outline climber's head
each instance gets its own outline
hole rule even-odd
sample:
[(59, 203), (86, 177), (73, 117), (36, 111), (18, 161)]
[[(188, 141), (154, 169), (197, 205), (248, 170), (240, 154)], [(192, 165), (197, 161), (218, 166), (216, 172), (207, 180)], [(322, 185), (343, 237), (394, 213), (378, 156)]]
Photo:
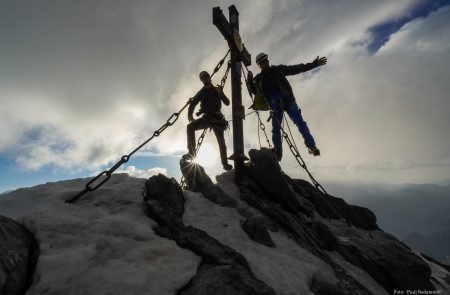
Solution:
[(202, 71), (201, 73), (200, 71), (199, 77), (201, 81), (205, 84), (210, 84), (211, 82), (211, 78), (208, 72), (206, 71)]
[(261, 53), (256, 56), (256, 61), (257, 65), (262, 69), (260, 70), (265, 70), (269, 68), (270, 65), (269, 64), (268, 55), (264, 53)]

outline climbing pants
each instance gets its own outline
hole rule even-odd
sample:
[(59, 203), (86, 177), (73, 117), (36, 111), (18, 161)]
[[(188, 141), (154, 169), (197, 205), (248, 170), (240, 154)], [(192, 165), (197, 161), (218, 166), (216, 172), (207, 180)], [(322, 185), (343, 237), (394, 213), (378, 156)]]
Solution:
[(281, 132), (281, 124), (283, 119), (283, 115), (284, 111), (286, 112), (297, 127), (304, 139), (305, 145), (308, 147), (313, 147), (316, 145), (313, 137), (310, 132), (306, 122), (303, 119), (300, 109), (295, 102), (287, 106), (283, 106), (282, 101), (282, 97), (278, 96), (272, 96), (269, 102), (273, 111), (272, 126), (272, 139), (274, 146), (277, 151), (282, 151)]
[(213, 125), (205, 118), (200, 118), (192, 122), (187, 125), (187, 142), (189, 154), (196, 156), (195, 150), (196, 148), (196, 142), (195, 131), (200, 130), (207, 128), (212, 128), (216, 136), (219, 148), (222, 166), (228, 164), (227, 153), (227, 148), (225, 143), (224, 134), (224, 129)]

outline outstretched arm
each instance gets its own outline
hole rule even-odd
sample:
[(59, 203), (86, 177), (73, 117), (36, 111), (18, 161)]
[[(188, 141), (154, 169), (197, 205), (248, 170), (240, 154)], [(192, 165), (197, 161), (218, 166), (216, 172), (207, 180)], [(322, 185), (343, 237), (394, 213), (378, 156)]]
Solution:
[(325, 65), (327, 62), (327, 57), (321, 57), (320, 59), (318, 55), (317, 57), (312, 63), (293, 65), (289, 66), (283, 65), (276, 66), (276, 67), (280, 72), (286, 76), (290, 75), (294, 75), (311, 70), (319, 66)]

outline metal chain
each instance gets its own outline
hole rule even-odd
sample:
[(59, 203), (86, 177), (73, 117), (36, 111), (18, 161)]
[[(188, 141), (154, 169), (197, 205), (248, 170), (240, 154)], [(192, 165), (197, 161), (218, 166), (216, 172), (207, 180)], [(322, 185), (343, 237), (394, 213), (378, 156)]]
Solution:
[[(195, 153), (195, 155), (197, 155), (200, 148), (202, 144), (208, 128), (210, 127), (208, 127), (204, 129), (201, 135), (197, 141)], [(183, 188), (185, 187), (185, 182), (186, 182), (184, 177), (183, 175), (180, 181), (180, 185), (182, 189)]]
[[(301, 167), (306, 171), (316, 189), (320, 192), (325, 195), (329, 195), (328, 194), (321, 184), (316, 180), (310, 172), (305, 162), (301, 156), (296, 146), (295, 141), (293, 144), (293, 136), (292, 138), (292, 142), (291, 140), (286, 132), (285, 132), (281, 122), (278, 122), (284, 138), (296, 160), (300, 166)], [(266, 133), (265, 132), (265, 126), (262, 123), (260, 119), (258, 111), (257, 112), (259, 121), (261, 122), (260, 126), (264, 126), (264, 128), (260, 128), (263, 130), (266, 136), (267, 141), (269, 142), (268, 138)], [(269, 104), (272, 120), (279, 120), (273, 115), (273, 111)], [(253, 102), (253, 98), (252, 94), (248, 88), (248, 91)], [(287, 124), (289, 131), (290, 131), (289, 125)], [(269, 147), (271, 148), (270, 143), (269, 143)], [(248, 71), (247, 65), (246, 67), (247, 71)], [(245, 77), (245, 73), (243, 72), (244, 73), (244, 77)], [(292, 132), (291, 135), (292, 137)]]
[[(160, 136), (168, 127), (173, 125), (178, 119), (180, 115), (192, 101), (194, 98), (190, 98), (187, 102), (179, 111), (174, 113), (167, 119), (166, 123), (161, 126), (158, 130), (154, 131), (153, 135), (149, 138), (127, 155), (123, 155), (120, 160), (109, 169), (101, 172), (95, 177), (86, 184), (84, 189), (74, 196), (66, 201), (66, 203), (72, 203), (79, 199), (85, 194), (89, 192), (95, 191), (97, 189), (109, 180), (113, 172), (114, 172), (123, 164), (128, 162), (131, 156), (139, 150), (154, 138)], [(228, 51), (215, 67), (211, 77), (220, 70), (226, 58), (230, 52), (230, 48)], [(227, 72), (230, 71), (228, 67)], [(95, 184), (95, 182), (99, 182)]]
[[(70, 199), (66, 200), (66, 203), (72, 203), (79, 199), (85, 194), (89, 192), (95, 191), (97, 189), (110, 179), (112, 173), (118, 169), (121, 165), (129, 161), (130, 157), (136, 152), (149, 142), (154, 138), (160, 136), (168, 127), (173, 125), (178, 119), (180, 115), (192, 101), (191, 97), (186, 104), (177, 112), (173, 113), (167, 120), (158, 130), (154, 131), (153, 135), (149, 138), (127, 155), (122, 156), (120, 160), (113, 166), (108, 170), (106, 170), (100, 173), (86, 184), (84, 189), (76, 195)], [(98, 181), (95, 185), (94, 183)]]
[[(229, 60), (227, 64), (227, 68), (221, 80), (220, 86), (222, 90), (223, 89), (226, 83), (231, 67), (231, 60)], [(203, 130), (203, 131), (197, 142), (195, 154), (196, 156), (202, 144), (207, 131), (208, 127)], [(218, 64), (214, 70), (213, 75), (212, 73), (211, 77), (216, 73), (217, 73), (223, 64), (230, 51), (229, 49), (227, 53), (224, 57)], [(184, 177), (183, 175), (180, 181), (180, 185), (183, 189), (185, 186), (185, 182), (186, 182)]]
[(223, 90), (224, 87), (229, 74), (231, 67), (231, 60), (229, 60), (226, 71), (224, 75), (221, 80), (221, 85), (220, 85)]
[[(259, 127), (264, 134), (265, 137), (269, 148), (272, 148), (272, 145), (271, 145), (268, 137), (266, 132), (266, 128), (264, 124), (260, 118), (260, 115), (258, 110), (254, 110), (255, 113), (257, 114)], [(253, 105), (254, 101), (253, 95), (247, 85), (247, 89), (250, 97)], [(247, 81), (247, 77), (242, 67), (241, 66), (241, 70), (243, 74), (245, 81)], [(261, 143), (259, 129), (258, 130), (258, 138), (260, 147), (261, 149)], [(245, 65), (244, 65), (247, 71), (248, 73), (248, 67)]]

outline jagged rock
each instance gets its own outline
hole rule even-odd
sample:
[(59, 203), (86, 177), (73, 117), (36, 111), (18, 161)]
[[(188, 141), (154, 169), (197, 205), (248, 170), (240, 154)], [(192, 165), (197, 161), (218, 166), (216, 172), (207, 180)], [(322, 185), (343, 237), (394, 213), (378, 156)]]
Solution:
[(197, 276), (187, 285), (183, 289), (178, 292), (178, 295), (232, 295), (267, 295), (276, 294), (274, 290), (255, 278), (245, 269), (239, 265), (216, 265), (202, 264), (199, 269)]
[(364, 230), (353, 227), (345, 227), (341, 226), (336, 222), (329, 222), (331, 229), (338, 237), (338, 244), (337, 251), (351, 263), (363, 269), (368, 273), (381, 285), (390, 292), (394, 290), (411, 290), (418, 289), (435, 290), (430, 281), (431, 275), (431, 271), (428, 265), (408, 248), (394, 237), (388, 234), (378, 230), (368, 232)]
[(183, 192), (174, 178), (169, 179), (165, 175), (160, 174), (152, 177), (145, 182), (145, 189), (144, 200), (147, 206), (148, 214), (159, 223), (164, 225), (173, 224), (180, 224), (181, 222), (184, 210), (184, 199)]
[(226, 195), (219, 187), (214, 184), (209, 176), (205, 173), (204, 168), (200, 165), (196, 163), (186, 161), (182, 159), (180, 162), (180, 168), (185, 179), (187, 188), (194, 192), (201, 192), (204, 196), (204, 197), (213, 202), (222, 206), (234, 208), (237, 207), (237, 202), (233, 199)]
[(289, 184), (281, 171), (279, 164), (273, 152), (263, 147), (261, 150), (257, 150), (253, 149), (249, 151), (249, 154), (251, 161), (248, 166), (247, 173), (252, 179), (256, 183), (264, 189), (274, 201), (283, 205), (288, 210), (294, 212), (304, 209), (302, 208)]
[[(241, 191), (241, 198), (250, 205), (260, 210), (275, 221), (298, 245), (307, 250), (330, 265), (335, 269), (335, 275), (339, 281), (338, 285), (344, 294), (372, 294), (365, 287), (360, 284), (352, 277), (336, 264), (332, 262), (324, 250), (327, 249), (333, 249), (337, 243), (335, 238), (325, 225), (320, 225), (318, 221), (314, 222), (306, 217), (300, 212), (292, 212), (288, 211), (279, 204), (274, 203), (270, 197), (249, 178), (244, 177), (244, 179), (241, 183), (240, 187)], [(326, 292), (330, 288), (321, 287), (322, 292)], [(333, 294), (331, 293), (322, 293), (325, 294)], [(323, 236), (326, 239), (322, 240)]]
[(344, 219), (353, 225), (364, 229), (371, 230), (379, 229), (376, 223), (376, 216), (369, 209), (353, 205), (347, 204), (343, 199), (328, 195), (324, 195), (320, 193), (307, 181), (298, 179), (292, 179), (287, 176), (288, 181), (292, 184), (293, 189), (299, 194), (310, 201), (314, 206), (314, 208), (322, 217), (334, 219)]
[[(371, 293), (363, 287), (358, 285), (351, 276), (339, 266), (331, 261), (327, 251), (337, 251), (350, 263), (362, 269), (369, 274), (388, 292), (395, 290), (418, 289), (435, 290), (431, 282), (431, 271), (427, 264), (403, 244), (394, 237), (381, 231), (376, 224), (376, 217), (370, 210), (357, 206), (349, 205), (342, 199), (331, 196), (325, 196), (305, 180), (292, 180), (287, 176), (283, 175), (272, 154), (266, 150), (258, 151), (252, 150), (249, 154), (252, 161), (248, 168), (250, 178), (246, 177), (240, 184), (241, 196), (249, 205), (257, 208), (277, 222), (291, 237), (295, 242), (332, 266), (339, 281), (338, 285), (344, 286), (345, 294), (351, 293), (347, 288), (353, 285), (357, 293)], [(309, 210), (302, 206), (302, 210), (288, 210), (294, 193), (298, 200), (305, 199), (319, 215), (309, 214)], [(323, 294), (334, 294), (333, 288), (315, 283), (310, 287)], [(290, 192), (290, 183), (295, 193)], [(281, 199), (290, 201), (278, 202)]]
[(227, 246), (222, 244), (202, 230), (189, 226), (181, 226), (161, 228), (155, 226), (155, 231), (160, 234), (177, 242), (178, 245), (183, 248), (189, 249), (203, 258), (204, 263), (225, 265), (238, 264), (247, 269), (250, 270), (248, 263), (244, 256)]
[(272, 239), (269, 233), (267, 228), (262, 221), (261, 218), (251, 218), (240, 222), (242, 228), (248, 235), (251, 239), (261, 244), (265, 245), (269, 247), (275, 247), (275, 244)]
[(340, 287), (340, 286), (335, 285), (325, 282), (319, 277), (315, 276), (312, 280), (311, 284), (310, 289), (315, 295), (343, 295), (347, 294), (346, 290), (341, 288)]
[(31, 284), (32, 277), (35, 265), (37, 261), (38, 245), (31, 233), (27, 231), (25, 227), (11, 219), (0, 215), (0, 294), (6, 295), (24, 294), (26, 290)]
[[(274, 290), (263, 282), (257, 279), (253, 273), (245, 257), (231, 248), (221, 243), (212, 237), (206, 232), (191, 226), (185, 226), (182, 221), (180, 214), (179, 206), (168, 205), (161, 193), (165, 192), (173, 195), (173, 192), (178, 192), (178, 184), (161, 175), (151, 177), (146, 183), (145, 188), (144, 199), (150, 216), (158, 222), (159, 226), (154, 227), (155, 232), (160, 235), (174, 240), (180, 247), (191, 250), (202, 258), (202, 263), (199, 267), (196, 275), (191, 282), (179, 290), (177, 294), (247, 294), (265, 294), (269, 295), (276, 294)], [(179, 222), (168, 222), (167, 217), (177, 217)], [(165, 210), (169, 211), (174, 210), (174, 212), (164, 212)], [(168, 196), (169, 199), (173, 199), (173, 196)], [(175, 189), (170, 187), (175, 185)]]

